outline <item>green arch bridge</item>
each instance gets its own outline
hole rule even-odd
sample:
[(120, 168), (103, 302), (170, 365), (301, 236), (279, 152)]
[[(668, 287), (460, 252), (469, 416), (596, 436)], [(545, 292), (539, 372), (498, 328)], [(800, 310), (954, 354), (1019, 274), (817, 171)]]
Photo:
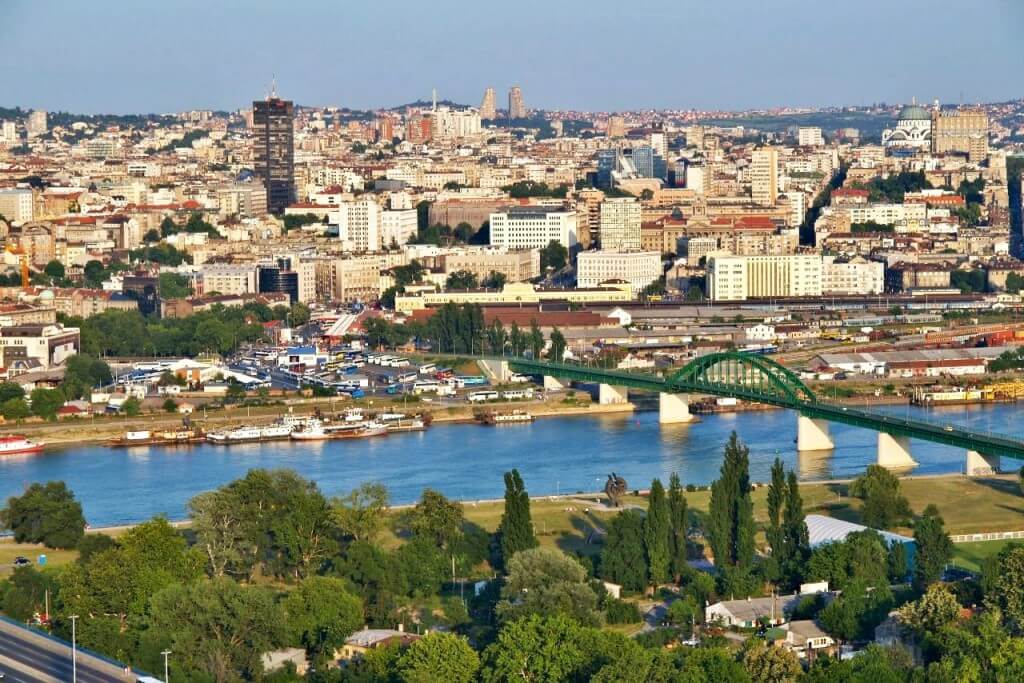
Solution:
[[(507, 363), (510, 370), (524, 374), (540, 375), (566, 381), (584, 382), (665, 394), (705, 394), (773, 405), (794, 410), (801, 416), (798, 439), (804, 440), (804, 427), (808, 428), (810, 448), (797, 447), (801, 450), (813, 450), (815, 442), (832, 448), (827, 422), (836, 422), (879, 432), (879, 463), (895, 467), (915, 464), (909, 456), (907, 440), (911, 437), (968, 450), (968, 472), (972, 474), (971, 455), (977, 459), (972, 473), (986, 473), (998, 468), (997, 459), (1002, 456), (1024, 461), (1024, 440), (1013, 436), (973, 431), (957, 425), (938, 423), (884, 414), (856, 407), (823, 401), (791, 370), (764, 356), (737, 352), (723, 352), (701, 356), (683, 367), (662, 375), (651, 373), (607, 369), (581, 364), (536, 360), (520, 357), (481, 357), (486, 362)], [(883, 456), (883, 449), (891, 453), (894, 446), (897, 452), (894, 458)]]

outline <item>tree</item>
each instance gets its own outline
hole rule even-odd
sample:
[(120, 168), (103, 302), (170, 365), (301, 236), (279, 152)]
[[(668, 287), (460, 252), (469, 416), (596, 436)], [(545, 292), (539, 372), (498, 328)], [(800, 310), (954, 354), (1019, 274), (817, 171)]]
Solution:
[(496, 290), (501, 290), (507, 282), (507, 277), (504, 273), (496, 271), (491, 271), (485, 279), (480, 283), (484, 288)]
[(143, 237), (143, 241), (147, 243), (152, 243), (159, 242), (161, 238), (160, 233), (158, 229), (150, 228), (152, 229), (147, 230)]
[(483, 683), (512, 683), (525, 680), (537, 683), (561, 683), (572, 679), (573, 674), (584, 662), (581, 627), (569, 617), (560, 614), (545, 618), (535, 614), (506, 624), (500, 631), (496, 640), (483, 652)]
[(944, 521), (933, 504), (925, 509), (923, 516), (914, 524), (914, 535), (916, 550), (913, 576), (915, 588), (922, 591), (930, 584), (940, 579), (946, 566), (953, 554), (953, 544), (944, 528)]
[(998, 609), (1002, 615), (1003, 621), (1008, 630), (1017, 635), (1024, 635), (1024, 545), (1011, 543), (1006, 546), (987, 564), (983, 575), (985, 591), (985, 602), (988, 607)]
[(542, 271), (550, 269), (556, 271), (560, 270), (566, 266), (568, 262), (568, 252), (565, 246), (556, 240), (552, 240), (541, 250), (540, 257), (540, 263)]
[(716, 565), (722, 567), (749, 568), (753, 560), (754, 542), (753, 508), (750, 496), (749, 468), (749, 449), (739, 441), (734, 431), (725, 448), (725, 453), (719, 479), (712, 484), (708, 524), (708, 534)]
[(770, 579), (777, 581), (781, 576), (781, 567), (783, 556), (782, 510), (786, 496), (786, 484), (784, 467), (780, 458), (776, 457), (772, 465), (770, 482), (767, 493), (768, 521), (768, 526), (765, 532), (768, 544), (771, 549), (771, 554), (768, 574)]
[(502, 599), (495, 608), (495, 612), (503, 622), (511, 621), (527, 615), (536, 614), (549, 616), (561, 613), (570, 616), (581, 624), (596, 625), (600, 622), (597, 611), (597, 595), (587, 582), (587, 572), (580, 563), (558, 550), (550, 548), (531, 548), (515, 554), (507, 561), (507, 580), (501, 590)]
[(502, 355), (508, 342), (508, 336), (500, 320), (495, 318), (492, 323), (486, 330), (486, 340), (491, 352), (496, 355)]
[(470, 242), (475, 232), (475, 231), (471, 224), (463, 221), (457, 224), (453, 232), (456, 239), (464, 243)]
[(193, 294), (193, 290), (189, 278), (181, 274), (170, 272), (165, 272), (159, 274), (159, 289), (161, 298), (166, 299), (172, 299), (185, 298)]
[(141, 403), (137, 397), (128, 397), (121, 406), (121, 410), (129, 417), (134, 417), (139, 415), (141, 408)]
[(453, 683), (471, 683), (476, 680), (480, 664), (479, 657), (464, 637), (449, 633), (439, 632), (432, 632), (412, 644), (399, 658), (397, 665), (399, 679), (404, 683), (433, 683), (438, 680)]
[(550, 332), (549, 338), (551, 345), (549, 353), (549, 357), (556, 362), (563, 362), (567, 345), (565, 337), (557, 327)]
[(387, 488), (379, 482), (365, 482), (345, 496), (332, 499), (332, 519), (342, 534), (354, 540), (363, 540), (373, 542), (384, 524), (384, 515), (389, 503), (389, 494)]
[(887, 586), (876, 587), (869, 591), (862, 581), (853, 581), (845, 588), (842, 593), (819, 613), (819, 619), (824, 629), (838, 639), (846, 641), (862, 638), (869, 638), (873, 633), (874, 628), (886, 618), (893, 605), (892, 593)]
[(782, 524), (782, 551), (779, 565), (780, 575), (785, 585), (790, 588), (798, 587), (802, 579), (805, 567), (810, 554), (809, 534), (805, 519), (796, 473), (791, 469), (787, 476), (785, 505)]
[(644, 521), (643, 534), (650, 582), (656, 585), (667, 582), (670, 577), (670, 559), (669, 546), (672, 532), (671, 527), (670, 512), (663, 485), (657, 478), (652, 481), (648, 502), (648, 509)]
[(743, 664), (753, 683), (793, 683), (799, 679), (803, 671), (797, 656), (786, 648), (769, 646), (761, 639), (750, 639), (743, 653)]
[(60, 261), (52, 260), (45, 265), (43, 270), (44, 274), (52, 280), (62, 280), (65, 276), (65, 267)]
[(687, 514), (687, 503), (678, 473), (671, 473), (668, 494), (668, 499), (670, 526), (670, 542), (669, 546), (670, 558), (670, 569), (673, 576), (680, 577), (687, 568), (687, 533), (688, 529)]
[[(24, 388), (21, 385), (14, 382), (4, 382), (0, 384), (0, 403), (8, 401), (12, 399), (19, 399), (24, 398), (25, 394)], [(69, 361), (78, 356), (73, 356)]]
[(289, 592), (282, 605), (290, 635), (290, 642), (304, 646), (311, 660), (333, 659), (334, 651), (344, 645), (346, 638), (359, 629), (364, 624), (362, 601), (347, 591), (344, 580), (329, 577), (313, 576), (304, 580), (294, 589)]
[(66, 399), (73, 400), (87, 396), (93, 387), (110, 384), (112, 377), (109, 365), (104, 361), (83, 352), (72, 356), (66, 361), (64, 377), (61, 384), (61, 389)]
[(224, 489), (200, 493), (190, 499), (188, 506), (191, 528), (195, 536), (195, 547), (201, 550), (207, 559), (209, 573), (216, 578), (229, 573), (246, 573), (243, 548), (251, 540), (244, 525), (242, 502), (234, 489), (227, 487)]
[(8, 499), (6, 508), (0, 511), (0, 526), (13, 532), (15, 543), (40, 543), (50, 548), (74, 548), (84, 535), (85, 523), (81, 505), (63, 481), (52, 481), (45, 484), (32, 483), (21, 496), (13, 496)]
[(227, 389), (224, 398), (225, 403), (240, 403), (246, 399), (247, 394), (244, 386), (233, 377), (231, 377), (228, 381)]
[(950, 587), (942, 583), (934, 583), (929, 586), (924, 594), (918, 600), (907, 603), (897, 610), (897, 614), (899, 621), (907, 625), (920, 635), (937, 633), (940, 629), (955, 622), (959, 618), (961, 607)]
[(627, 509), (608, 520), (606, 541), (601, 552), (600, 572), (603, 578), (618, 584), (631, 591), (642, 591), (646, 584), (647, 570), (644, 556), (643, 539), (643, 518), (637, 510)]
[(414, 533), (429, 539), (440, 548), (448, 548), (461, 532), (461, 528), (464, 521), (464, 514), (461, 504), (450, 501), (440, 493), (428, 488), (423, 491), (420, 500), (412, 510), (409, 520), (409, 525)]
[(0, 413), (5, 419), (17, 421), (22, 420), (32, 415), (32, 412), (25, 400), (20, 398), (12, 398), (0, 404)]
[(907, 576), (907, 559), (905, 545), (901, 542), (896, 541), (890, 544), (888, 550), (887, 575), (890, 582), (895, 583), (905, 583)]
[(541, 358), (541, 353), (544, 347), (544, 337), (536, 320), (531, 318), (530, 330), (528, 336), (528, 344), (531, 351), (533, 359), (538, 360)]
[(262, 673), (262, 654), (276, 647), (283, 639), (286, 623), (271, 591), (262, 587), (241, 585), (231, 580), (222, 578), (202, 581), (189, 586), (172, 585), (153, 595), (147, 636), (154, 641), (150, 648), (165, 647), (175, 653), (175, 666), (186, 680), (210, 680), (220, 683), (240, 679), (252, 680)]
[(64, 403), (64, 395), (58, 390), (39, 387), (31, 392), (30, 399), (32, 414), (50, 420), (55, 419), (57, 411)]
[(511, 354), (514, 356), (522, 356), (528, 345), (528, 340), (526, 335), (514, 320), (510, 327), (508, 338)]
[(868, 466), (867, 471), (850, 484), (850, 495), (864, 500), (863, 517), (864, 524), (870, 527), (883, 529), (895, 526), (910, 517), (911, 513), (907, 499), (901, 493), (899, 479), (883, 466), (873, 464)]
[(171, 398), (166, 398), (162, 405), (163, 410), (168, 413), (175, 413), (177, 410), (177, 404), (175, 400)]
[(162, 237), (167, 237), (176, 233), (179, 232), (179, 228), (171, 217), (167, 216), (162, 221), (160, 225), (160, 233)]
[(396, 593), (416, 598), (426, 598), (437, 594), (446, 577), (450, 577), (450, 562), (451, 556), (445, 553), (427, 536), (416, 536), (409, 542), (405, 543), (392, 553), (389, 558), (387, 571), (391, 573), (393, 580), (390, 584), (394, 588)]
[(498, 528), (499, 545), (502, 565), (507, 567), (512, 557), (518, 552), (537, 547), (538, 543), (534, 531), (530, 511), (530, 500), (522, 479), (516, 468), (504, 474), (505, 490), (504, 512)]
[(301, 327), (309, 322), (311, 315), (309, 307), (301, 302), (296, 302), (289, 308), (289, 322), (292, 327)]

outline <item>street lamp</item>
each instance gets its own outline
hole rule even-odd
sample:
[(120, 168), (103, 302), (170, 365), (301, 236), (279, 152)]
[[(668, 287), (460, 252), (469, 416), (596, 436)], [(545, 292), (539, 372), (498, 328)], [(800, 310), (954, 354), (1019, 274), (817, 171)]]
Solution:
[(164, 658), (164, 683), (168, 683), (169, 679), (168, 657), (172, 652), (169, 650), (165, 650), (161, 652)]
[(76, 621), (79, 615), (71, 615), (69, 618), (72, 624), (72, 654), (73, 676), (73, 683), (77, 683), (77, 659), (76, 636)]

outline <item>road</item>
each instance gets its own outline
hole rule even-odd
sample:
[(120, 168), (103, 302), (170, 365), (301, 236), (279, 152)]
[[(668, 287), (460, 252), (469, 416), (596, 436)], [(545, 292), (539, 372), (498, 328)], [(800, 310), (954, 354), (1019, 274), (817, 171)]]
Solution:
[[(5, 673), (4, 683), (63, 683), (72, 680), (72, 657), (70, 645), (47, 637), (4, 621), (0, 621), (0, 672)], [(80, 683), (123, 683), (134, 678), (125, 676), (122, 669), (79, 651), (77, 658), (77, 678)]]

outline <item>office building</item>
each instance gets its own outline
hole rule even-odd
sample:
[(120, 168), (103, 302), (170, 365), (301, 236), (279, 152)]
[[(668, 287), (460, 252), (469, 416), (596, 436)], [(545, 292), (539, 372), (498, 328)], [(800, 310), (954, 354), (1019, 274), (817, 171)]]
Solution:
[(824, 145), (824, 139), (820, 127), (798, 127), (798, 144), (803, 147), (812, 146), (820, 146)]
[(217, 189), (216, 198), (218, 205), (218, 213), (224, 217), (233, 216), (244, 218), (255, 218), (267, 214), (267, 194), (263, 187), (254, 183), (236, 183)]
[(280, 213), (295, 200), (294, 169), (294, 103), (272, 96), (263, 101), (254, 101), (253, 107), (254, 147), (253, 157), (255, 174), (263, 183), (266, 189), (266, 208), (273, 213)]
[(356, 301), (365, 302), (376, 301), (380, 293), (380, 283), (381, 257), (377, 255), (365, 255), (365, 256), (325, 259), (319, 259), (314, 262), (317, 298), (322, 300), (346, 302)]
[(31, 189), (23, 188), (12, 188), (10, 189), (0, 189), (0, 216), (4, 217), (10, 222), (16, 225), (33, 220), (33, 193)]
[(606, 133), (608, 138), (624, 138), (626, 134), (625, 121), (623, 117), (618, 115), (614, 115), (608, 118), (607, 130)]
[(753, 151), (749, 171), (751, 187), (751, 195), (754, 203), (763, 206), (774, 206), (778, 195), (778, 151), (772, 148), (762, 148)]
[(577, 257), (577, 286), (584, 288), (591, 288), (610, 281), (624, 281), (630, 283), (634, 293), (639, 292), (662, 276), (662, 265), (660, 253), (655, 251), (631, 252), (626, 253), (598, 250), (582, 252)]
[(258, 292), (257, 269), (255, 265), (205, 264), (200, 267), (197, 273), (195, 288), (195, 295), (200, 296), (208, 296), (212, 294), (231, 295), (254, 294)]
[(617, 163), (619, 152), (615, 149), (604, 149), (597, 152), (597, 163), (596, 184), (598, 188), (605, 189), (610, 189), (614, 183), (614, 174), (617, 168)]
[(506, 282), (520, 282), (534, 279), (540, 275), (540, 254), (538, 249), (528, 249), (512, 251), (492, 248), (469, 248), (441, 255), (438, 260), (443, 272), (449, 274), (454, 272), (465, 271), (474, 273), (481, 282), (488, 278), (492, 273), (498, 273), (504, 276)]
[(714, 301), (737, 301), (752, 298), (783, 297), (810, 297), (822, 295), (822, 257), (817, 255), (731, 256), (709, 255), (707, 262), (707, 281), (709, 297)]
[(855, 257), (846, 261), (837, 261), (835, 256), (828, 255), (823, 257), (822, 270), (822, 288), (823, 294), (846, 295), (868, 295), (879, 294), (884, 291), (884, 284), (885, 268), (883, 263), (878, 261), (869, 261), (861, 257)]
[(601, 203), (600, 214), (600, 237), (599, 242), (602, 250), (609, 252), (639, 251), (641, 247), (641, 233), (642, 211), (640, 202), (634, 198), (608, 198)]
[(287, 294), (291, 303), (309, 303), (316, 300), (317, 287), (315, 262), (308, 260), (304, 261), (295, 256), (277, 257), (273, 262), (260, 264), (257, 268), (257, 285), (260, 293), (282, 293)]
[(523, 119), (527, 117), (527, 112), (524, 103), (521, 90), (519, 86), (512, 86), (509, 91), (508, 100), (508, 104), (509, 118), (514, 119)]
[(365, 251), (378, 251), (381, 247), (382, 210), (377, 202), (370, 198), (341, 202), (336, 209), (328, 214), (328, 221), (330, 225), (337, 226), (339, 238), (343, 244), (346, 250), (358, 252)]
[(401, 210), (385, 210), (381, 212), (381, 247), (387, 247), (400, 246), (405, 244), (417, 234), (417, 209), (403, 209)]
[(42, 110), (34, 110), (29, 114), (26, 126), (28, 137), (33, 138), (45, 134), (48, 128), (47, 112)]
[(632, 148), (631, 160), (636, 171), (638, 177), (650, 178), (655, 177), (655, 152), (654, 148), (648, 145), (643, 145)]
[(480, 107), (479, 113), (482, 120), (493, 120), (497, 118), (496, 101), (496, 96), (494, 88), (488, 87), (485, 91)]
[(537, 206), (530, 207), (515, 207), (505, 212), (491, 213), (489, 218), (490, 224), (490, 245), (511, 250), (544, 248), (552, 241), (556, 241), (572, 252), (577, 246), (577, 214), (573, 211)]
[(933, 154), (942, 154), (957, 153), (967, 155), (971, 162), (982, 162), (988, 156), (988, 134), (989, 124), (988, 117), (984, 110), (968, 109), (961, 109), (950, 111), (942, 111), (936, 108), (932, 113), (931, 134), (931, 149)]

